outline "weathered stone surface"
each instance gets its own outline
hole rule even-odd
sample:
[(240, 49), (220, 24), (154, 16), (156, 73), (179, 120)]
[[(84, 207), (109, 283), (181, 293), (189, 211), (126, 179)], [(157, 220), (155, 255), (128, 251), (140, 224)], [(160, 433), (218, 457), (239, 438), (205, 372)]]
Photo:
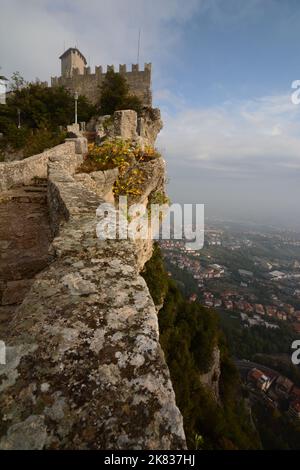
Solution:
[(88, 189), (94, 192), (103, 199), (107, 202), (114, 203), (114, 197), (112, 189), (115, 182), (118, 176), (118, 168), (110, 169), (109, 170), (92, 172), (88, 174), (84, 173), (79, 173), (74, 175), (74, 179), (84, 185)]
[(66, 143), (70, 142), (74, 142), (75, 144), (75, 152), (78, 154), (86, 155), (88, 152), (88, 148), (87, 139), (84, 137), (75, 137), (73, 138), (69, 138), (65, 139), (65, 140)]
[(0, 194), (0, 280), (10, 281), (33, 277), (35, 273), (45, 267), (50, 260), (48, 250), (51, 239), (45, 188), (41, 188), (40, 192), (29, 191), (24, 187), (12, 191)]
[(122, 139), (135, 139), (137, 136), (137, 113), (132, 110), (122, 110), (120, 111), (115, 111), (113, 118), (114, 120), (114, 135), (122, 137)]
[(56, 155), (66, 155), (74, 153), (75, 142), (69, 142), (57, 146), (42, 153), (22, 160), (9, 163), (0, 163), (0, 191), (6, 191), (15, 186), (31, 183), (35, 177), (43, 178), (47, 178), (47, 165), (49, 157)]
[(161, 117), (160, 110), (157, 108), (151, 109), (153, 108), (146, 108), (142, 111), (142, 115), (138, 119), (138, 134), (142, 139), (143, 143), (147, 145), (154, 146), (157, 136), (160, 131), (163, 127), (163, 123)]
[(33, 280), (29, 279), (23, 279), (16, 281), (9, 281), (6, 283), (6, 287), (3, 292), (2, 298), (2, 302), (1, 302), (3, 306), (8, 305), (21, 304), (25, 296), (33, 282)]
[(104, 124), (106, 123), (110, 120), (111, 116), (109, 115), (104, 115), (102, 116), (95, 116), (90, 119), (86, 126), (86, 130), (92, 132), (90, 131), (103, 132), (105, 133), (105, 130), (107, 126)]
[(77, 124), (73, 123), (73, 124), (67, 126), (67, 133), (70, 133), (77, 137), (81, 137), (82, 135), (80, 131), (80, 126), (77, 122)]
[(163, 126), (159, 108), (144, 108), (139, 118), (134, 110), (126, 110), (116, 111), (113, 116), (101, 116), (92, 118), (86, 127), (91, 131), (96, 132), (96, 143), (100, 144), (105, 138), (112, 138), (119, 137), (123, 139), (129, 139), (134, 141), (141, 147), (150, 146), (154, 146), (158, 134)]
[(200, 379), (201, 383), (207, 388), (217, 402), (220, 402), (219, 386), (219, 382), (221, 373), (220, 358), (220, 351), (218, 347), (215, 347), (213, 351), (211, 365), (209, 370), (206, 374), (201, 374)]
[(3, 450), (15, 449), (20, 450), (40, 450), (44, 447), (46, 440), (47, 435), (46, 431), (46, 427), (44, 423), (44, 416), (30, 415), (25, 421), (17, 423), (10, 428), (8, 433), (6, 437), (1, 440), (0, 445)]
[[(41, 169), (43, 175), (47, 177), (47, 161), (60, 162), (60, 167), (72, 172), (82, 161), (82, 155), (76, 153), (76, 142), (71, 142), (56, 147), (39, 155), (14, 164), (15, 165), (4, 163), (0, 172), (0, 188), (14, 186), (17, 181), (21, 186), (0, 193), (0, 331), (0, 337), (4, 337), (8, 328), (8, 322), (18, 305), (22, 302), (32, 283), (32, 278), (49, 264), (52, 258), (49, 248), (52, 238), (47, 202), (47, 180), (42, 178), (34, 178)], [(71, 177), (66, 172), (64, 181)], [(36, 168), (36, 162), (38, 162), (38, 172)], [(1, 179), (1, 171), (5, 177)]]
[(0, 320), (0, 340), (7, 329), (8, 320), (13, 314), (18, 305), (22, 302), (32, 283), (32, 278), (51, 261), (51, 256), (48, 251), (52, 239), (46, 197), (46, 188), (42, 186), (34, 186), (28, 187), (24, 186), (17, 189), (8, 191), (0, 194)]
[[(13, 316), (5, 339), (9, 352), (6, 366), (0, 366), (0, 408), (3, 416), (0, 434), (0, 449), (40, 449), (44, 448), (67, 449), (181, 449), (186, 447), (181, 415), (177, 407), (168, 369), (160, 345), (156, 310), (144, 280), (138, 273), (143, 264), (151, 255), (152, 240), (146, 240), (148, 254), (142, 259), (137, 240), (99, 240), (96, 235), (96, 208), (105, 200), (73, 177), (76, 167), (71, 160), (58, 156), (48, 161), (48, 199), (51, 227), (56, 236), (52, 244), (53, 262), (37, 276), (29, 292)], [(161, 180), (159, 174), (154, 174), (152, 183), (149, 172), (146, 192), (152, 191)]]

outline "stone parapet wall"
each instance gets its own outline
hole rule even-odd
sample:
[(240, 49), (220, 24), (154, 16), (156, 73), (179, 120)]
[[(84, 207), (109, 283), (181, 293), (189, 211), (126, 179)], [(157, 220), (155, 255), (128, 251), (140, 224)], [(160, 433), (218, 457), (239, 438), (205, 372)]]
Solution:
[(50, 157), (59, 155), (67, 157), (70, 156), (75, 156), (75, 142), (69, 141), (45, 151), (43, 153), (29, 157), (23, 160), (7, 163), (0, 163), (0, 191), (6, 191), (13, 187), (25, 184), (29, 184), (36, 178), (47, 178), (47, 165)]
[[(51, 248), (54, 261), (36, 277), (22, 304), (18, 307), (9, 326), (9, 332), (5, 340), (7, 347), (7, 364), (0, 366), (0, 406), (2, 417), (0, 432), (0, 449), (184, 449), (186, 445), (181, 414), (177, 408), (169, 373), (159, 341), (157, 313), (146, 284), (139, 272), (145, 262), (151, 255), (151, 248), (142, 263), (140, 253), (135, 242), (130, 240), (99, 240), (96, 234), (96, 208), (104, 200), (97, 191), (91, 190), (74, 175), (77, 164), (69, 155), (61, 155), (54, 152), (48, 162), (48, 201), (52, 230), (56, 233)], [(161, 174), (149, 172), (147, 187), (152, 191), (161, 184)]]

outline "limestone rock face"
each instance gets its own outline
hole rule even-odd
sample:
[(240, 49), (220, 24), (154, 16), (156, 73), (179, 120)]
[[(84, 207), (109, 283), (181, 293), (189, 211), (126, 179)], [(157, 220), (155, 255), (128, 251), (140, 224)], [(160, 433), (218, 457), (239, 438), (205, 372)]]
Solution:
[(106, 138), (112, 138), (119, 137), (125, 140), (132, 140), (138, 143), (142, 147), (146, 145), (149, 146), (154, 146), (158, 134), (163, 126), (159, 108), (144, 108), (139, 118), (134, 110), (125, 110), (115, 111), (114, 116), (101, 116), (92, 118), (90, 122), (87, 125), (87, 130), (96, 132), (96, 142), (101, 143)]
[(201, 383), (209, 390), (213, 397), (217, 402), (220, 402), (219, 386), (219, 382), (221, 373), (220, 362), (220, 351), (218, 347), (215, 347), (213, 351), (212, 357), (212, 361), (210, 369), (207, 373), (201, 375), (200, 378)]
[(145, 143), (149, 145), (154, 146), (157, 136), (163, 127), (163, 124), (161, 118), (160, 110), (157, 108), (154, 109), (150, 108), (145, 108), (142, 113), (142, 116), (138, 118), (138, 135), (143, 139)]
[(123, 139), (135, 139), (137, 136), (137, 113), (132, 110), (124, 110), (120, 111), (115, 111), (113, 118), (114, 118), (114, 132), (115, 136), (119, 136)]
[[(146, 284), (139, 272), (152, 252), (152, 240), (102, 240), (97, 237), (96, 227), (102, 217), (95, 214), (104, 199), (92, 184), (92, 179), (98, 188), (104, 175), (89, 175), (89, 184), (82, 176), (74, 174), (82, 159), (73, 149), (68, 155), (52, 155), (48, 160), (48, 205), (52, 232), (55, 236), (50, 249), (53, 261), (35, 277), (30, 289), (11, 320), (5, 340), (7, 348), (7, 360), (5, 365), (0, 365), (0, 406), (2, 417), (0, 432), (0, 449), (186, 449), (182, 417), (177, 407), (169, 373), (160, 344), (156, 309)], [(162, 176), (157, 168), (152, 167), (145, 184), (145, 197), (161, 184)]]

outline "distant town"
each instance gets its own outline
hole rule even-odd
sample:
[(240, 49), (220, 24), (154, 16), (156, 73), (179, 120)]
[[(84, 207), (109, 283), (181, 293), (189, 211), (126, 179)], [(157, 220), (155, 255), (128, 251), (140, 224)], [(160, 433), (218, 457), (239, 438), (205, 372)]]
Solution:
[[(244, 385), (252, 403), (259, 403), (265, 408), (275, 409), (293, 421), (300, 422), (300, 369), (295, 367), (298, 371), (297, 385), (282, 373), (262, 363), (266, 360), (269, 364), (279, 357), (285, 371), (290, 371), (291, 360), (286, 347), (286, 342), (290, 348), (290, 337), (297, 337), (300, 331), (300, 234), (273, 229), (267, 230), (255, 230), (239, 225), (223, 224), (216, 223), (206, 226), (204, 247), (197, 251), (186, 247), (185, 240), (164, 240), (160, 243), (168, 273), (178, 284), (191, 303), (198, 301), (204, 306), (216, 310), (219, 314), (222, 321), (232, 333), (228, 343), (235, 341), (236, 336), (244, 338), (242, 333), (251, 333), (254, 329), (260, 337), (248, 335), (248, 344), (251, 352), (246, 360), (239, 348), (240, 343), (232, 350)], [(274, 354), (271, 332), (277, 332), (277, 345), (280, 350)], [(267, 345), (267, 352), (260, 350), (260, 345)]]
[(300, 421), (300, 388), (296, 386), (293, 382), (286, 377), (269, 368), (246, 361), (237, 361), (236, 364), (239, 370), (250, 395), (250, 400), (253, 402), (259, 401), (271, 408), (279, 410), (286, 413), (292, 420)]
[(162, 240), (161, 245), (167, 266), (170, 274), (177, 278), (179, 270), (186, 273), (189, 298), (191, 302), (199, 300), (204, 306), (238, 314), (244, 327), (248, 328), (258, 325), (274, 329), (280, 328), (280, 322), (288, 322), (296, 333), (300, 333), (300, 234), (275, 232), (263, 233), (258, 231), (223, 229), (210, 226), (205, 230), (205, 244), (203, 250), (195, 251), (186, 247), (184, 240)]

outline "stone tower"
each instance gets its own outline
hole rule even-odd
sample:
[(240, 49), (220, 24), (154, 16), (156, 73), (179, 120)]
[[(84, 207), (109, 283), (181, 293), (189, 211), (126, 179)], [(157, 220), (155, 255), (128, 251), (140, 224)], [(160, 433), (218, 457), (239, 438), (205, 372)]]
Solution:
[(67, 78), (71, 77), (75, 74), (84, 74), (85, 66), (87, 65), (87, 61), (81, 52), (76, 48), (70, 48), (67, 50), (59, 57), (61, 61), (61, 76)]
[[(86, 96), (89, 101), (94, 104), (98, 103), (101, 95), (101, 87), (106, 75), (106, 73), (101, 66), (95, 66), (95, 73), (92, 73), (83, 54), (76, 48), (69, 48), (60, 56), (61, 64), (61, 77), (51, 77), (51, 87), (62, 86), (68, 89), (71, 93), (77, 92), (82, 95)], [(131, 70), (127, 70), (125, 63), (120, 65), (118, 71), (126, 80), (131, 93), (135, 95), (140, 99), (144, 106), (152, 106), (151, 75), (151, 63), (144, 63), (144, 70), (140, 70), (138, 64), (132, 64)], [(112, 65), (106, 68), (107, 71), (115, 69)]]

